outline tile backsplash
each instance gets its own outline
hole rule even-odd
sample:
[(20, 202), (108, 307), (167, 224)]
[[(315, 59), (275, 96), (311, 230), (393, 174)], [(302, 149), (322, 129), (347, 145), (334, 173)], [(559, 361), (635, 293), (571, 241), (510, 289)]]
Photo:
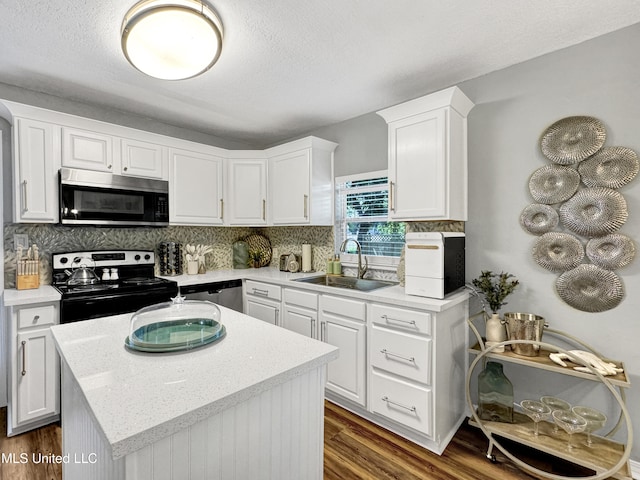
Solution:
[(213, 252), (207, 256), (206, 264), (207, 270), (232, 268), (232, 243), (252, 233), (260, 233), (270, 239), (273, 252), (271, 266), (278, 266), (279, 255), (291, 253), (302, 254), (302, 243), (310, 243), (312, 247), (313, 270), (323, 270), (325, 259), (334, 253), (333, 238), (333, 227), (268, 227), (264, 228), (172, 226), (164, 228), (133, 228), (73, 227), (49, 224), (4, 224), (4, 262), (5, 288), (15, 287), (16, 257), (13, 239), (14, 234), (28, 234), (30, 244), (37, 244), (40, 250), (41, 284), (51, 284), (51, 253), (81, 250), (134, 249), (157, 250), (158, 244), (164, 241), (170, 241), (185, 244), (204, 244), (213, 246)]
[[(185, 244), (203, 244), (213, 246), (213, 252), (207, 256), (206, 263), (207, 270), (232, 268), (232, 243), (253, 233), (259, 233), (269, 238), (272, 248), (272, 257), (270, 266), (278, 266), (279, 255), (292, 253), (301, 255), (303, 242), (312, 245), (312, 269), (316, 271), (324, 271), (326, 259), (335, 253), (333, 227), (302, 226), (253, 228), (247, 227), (216, 227), (172, 226), (164, 228), (141, 228), (73, 227), (50, 224), (4, 224), (4, 262), (5, 288), (15, 288), (16, 257), (13, 240), (14, 234), (28, 234), (30, 244), (37, 244), (40, 250), (41, 284), (51, 284), (51, 253), (82, 250), (135, 249), (152, 250), (156, 251), (160, 242), (169, 241)], [(408, 222), (406, 232), (435, 231), (464, 231), (464, 222)], [(395, 271), (372, 270), (367, 277), (404, 281), (404, 266), (402, 257), (397, 276)], [(345, 266), (345, 275), (355, 275), (355, 270)]]

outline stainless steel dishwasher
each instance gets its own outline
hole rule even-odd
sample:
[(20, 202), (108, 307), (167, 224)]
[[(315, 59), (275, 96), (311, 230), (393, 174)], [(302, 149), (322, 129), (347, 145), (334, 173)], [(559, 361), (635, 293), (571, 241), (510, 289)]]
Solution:
[(180, 295), (185, 297), (189, 300), (205, 300), (237, 311), (241, 313), (243, 309), (242, 294), (242, 280), (239, 279), (235, 280), (231, 280), (212, 282), (194, 285), (180, 286)]

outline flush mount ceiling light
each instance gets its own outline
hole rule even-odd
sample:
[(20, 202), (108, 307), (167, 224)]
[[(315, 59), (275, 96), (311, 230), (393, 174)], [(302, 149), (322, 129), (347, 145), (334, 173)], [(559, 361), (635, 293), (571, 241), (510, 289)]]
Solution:
[(215, 13), (199, 0), (143, 0), (132, 7), (124, 17), (121, 32), (121, 42), (123, 51), (127, 59), (135, 68), (148, 75), (159, 79), (170, 80), (179, 80), (194, 77), (206, 71), (214, 65), (221, 53), (223, 33), (222, 23)]

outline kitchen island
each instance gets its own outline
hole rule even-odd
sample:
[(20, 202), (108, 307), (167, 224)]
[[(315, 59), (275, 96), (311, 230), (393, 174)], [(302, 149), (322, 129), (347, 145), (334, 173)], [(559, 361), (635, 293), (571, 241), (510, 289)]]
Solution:
[(54, 326), (52, 331), (61, 359), (62, 383), (63, 474), (65, 480), (238, 479), (321, 479), (323, 474), (323, 406), (326, 364), (338, 356), (337, 348), (252, 318), (220, 306), (227, 335), (216, 343), (185, 352), (165, 354), (132, 352), (125, 348), (124, 341), (129, 332), (130, 314)]

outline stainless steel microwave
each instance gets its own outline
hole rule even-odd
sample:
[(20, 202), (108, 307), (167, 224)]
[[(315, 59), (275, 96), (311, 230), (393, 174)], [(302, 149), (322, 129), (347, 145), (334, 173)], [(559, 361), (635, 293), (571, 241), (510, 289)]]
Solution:
[(79, 169), (61, 168), (59, 173), (60, 223), (72, 225), (153, 226), (167, 226), (169, 221), (168, 181), (125, 176)]

